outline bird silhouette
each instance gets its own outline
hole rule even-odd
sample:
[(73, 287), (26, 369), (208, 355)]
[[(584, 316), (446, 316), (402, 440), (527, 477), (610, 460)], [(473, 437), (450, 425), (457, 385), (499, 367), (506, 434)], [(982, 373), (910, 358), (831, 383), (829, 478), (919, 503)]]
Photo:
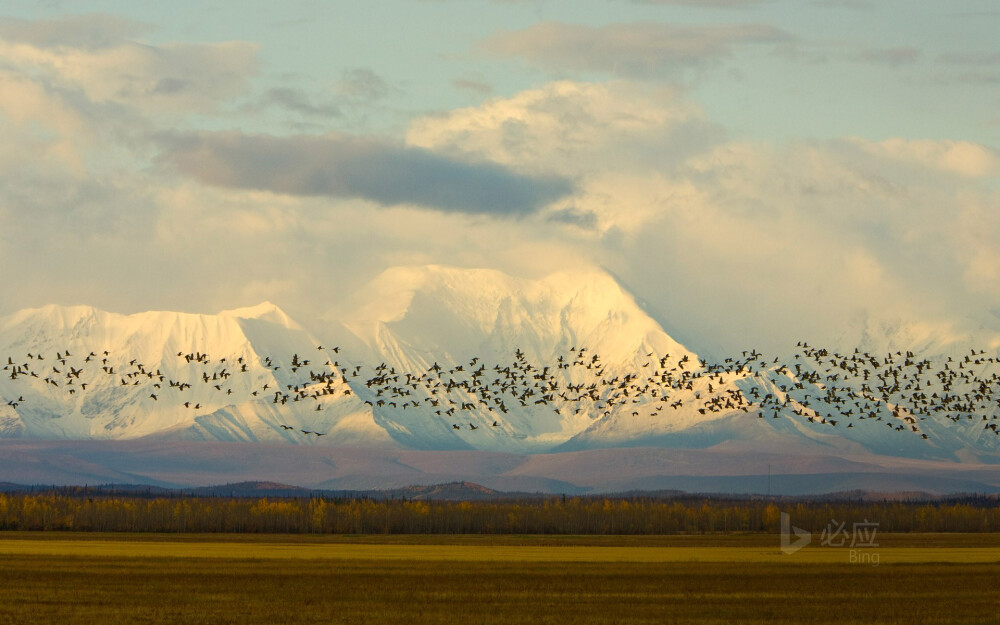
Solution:
[[(935, 362), (904, 349), (878, 356), (856, 348), (842, 354), (801, 340), (787, 361), (750, 349), (715, 363), (642, 349), (632, 367), (610, 366), (590, 346), (578, 345), (546, 362), (532, 362), (521, 348), (493, 363), (481, 354), (455, 363), (434, 362), (423, 371), (405, 371), (389, 364), (359, 365), (327, 360), (322, 366), (298, 355), (209, 354), (199, 349), (177, 351), (177, 364), (164, 369), (166, 362), (145, 363), (134, 355), (104, 353), (97, 364), (99, 350), (76, 347), (56, 350), (55, 365), (40, 366), (45, 358), (39, 349), (7, 355), (3, 381), (11, 385), (26, 384), (35, 393), (63, 394), (85, 403), (95, 388), (106, 389), (109, 376), (121, 395), (143, 391), (163, 409), (173, 405), (212, 411), (246, 402), (269, 403), (283, 415), (298, 414), (307, 399), (316, 400), (313, 411), (324, 411), (330, 401), (355, 401), (364, 409), (382, 414), (395, 413), (399, 419), (462, 419), (455, 414), (462, 411), (472, 432), (477, 418), (500, 429), (498, 414), (505, 415), (505, 426), (497, 434), (521, 436), (518, 424), (528, 428), (532, 419), (576, 419), (629, 418), (640, 421), (668, 419), (673, 414), (712, 418), (716, 415), (739, 414), (793, 419), (810, 427), (835, 428), (858, 441), (873, 434), (870, 424), (899, 435), (914, 434), (928, 441), (930, 427), (963, 427), (974, 419), (983, 424), (976, 435), (999, 441), (997, 408), (1000, 404), (1000, 359), (979, 348)], [(25, 400), (21, 392), (18, 399), (6, 401), (8, 408), (19, 411)], [(194, 383), (212, 392), (212, 398), (200, 391), (188, 399)], [(226, 364), (235, 361), (241, 365), (231, 371)], [(464, 429), (452, 422), (452, 430)]]

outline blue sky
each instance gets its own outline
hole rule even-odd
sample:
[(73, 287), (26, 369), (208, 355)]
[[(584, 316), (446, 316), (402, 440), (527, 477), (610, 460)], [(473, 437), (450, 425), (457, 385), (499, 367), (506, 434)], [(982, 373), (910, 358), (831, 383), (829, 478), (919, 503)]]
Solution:
[[(732, 45), (728, 51), (690, 64), (662, 65), (662, 73), (642, 78), (682, 84), (705, 111), (737, 135), (764, 139), (825, 138), (854, 135), (875, 139), (899, 136), (996, 142), (1000, 128), (996, 83), (998, 8), (994, 2), (864, 1), (643, 2), (623, 0), (539, 1), (377, 0), (367, 3), (333, 2), (215, 2), (179, 4), (116, 2), (65, 3), (3, 2), (0, 6), (6, 16), (32, 20), (61, 19), (83, 8), (136, 22), (136, 40), (155, 44), (242, 41), (255, 44), (259, 70), (253, 77), (254, 88), (264, 90), (280, 85), (320, 100), (337, 100), (331, 91), (351, 70), (370, 70), (391, 88), (381, 109), (363, 111), (368, 129), (385, 132), (396, 130), (413, 115), (475, 104), (485, 92), (455, 82), (475, 83), (493, 96), (509, 95), (554, 78), (605, 80), (626, 74), (533, 61), (516, 55), (491, 54), (483, 44), (500, 31), (520, 31), (546, 21), (599, 28), (612, 24), (647, 23), (696, 28), (750, 24), (773, 27), (788, 38), (772, 45)], [(293, 114), (241, 118), (241, 128), (273, 128), (298, 122)], [(349, 131), (357, 125), (329, 120), (323, 125)]]
[(995, 321), (1000, 303), (1000, 145), (1000, 10), (994, 2), (687, 0), (522, 1), (378, 0), (371, 2), (49, 3), (0, 1), (0, 137), (9, 148), (0, 159), (0, 262), (18, 268), (0, 299), (0, 314), (47, 303), (86, 303), (124, 312), (160, 308), (210, 312), (271, 299), (308, 324), (334, 318), (342, 301), (378, 272), (396, 264), (438, 263), (496, 268), (518, 275), (537, 275), (583, 264), (607, 267), (637, 292), (659, 319), (692, 342), (723, 350), (754, 344), (781, 345), (804, 335), (834, 340), (868, 324), (952, 336)]

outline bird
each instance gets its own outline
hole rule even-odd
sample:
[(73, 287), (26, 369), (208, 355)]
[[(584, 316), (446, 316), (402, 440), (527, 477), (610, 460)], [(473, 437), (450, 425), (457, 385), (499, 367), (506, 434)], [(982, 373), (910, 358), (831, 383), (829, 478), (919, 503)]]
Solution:
[[(455, 363), (435, 362), (424, 371), (407, 371), (396, 365), (345, 365), (329, 361), (319, 370), (299, 354), (263, 356), (259, 362), (268, 377), (241, 386), (228, 380), (233, 375), (252, 373), (244, 356), (178, 350), (180, 371), (160, 390), (164, 375), (135, 354), (112, 358), (106, 349), (101, 364), (89, 364), (99, 351), (92, 349), (83, 361), (60, 349), (42, 388), (51, 393), (64, 389), (68, 395), (91, 395), (94, 369), (118, 378), (118, 393), (129, 394), (151, 385), (149, 397), (162, 406), (199, 379), (233, 399), (227, 401), (273, 402), (278, 410), (301, 410), (300, 400), (335, 395), (335, 401), (351, 401), (356, 390), (360, 401), (377, 412), (411, 413), (426, 408), (426, 418), (451, 417), (457, 412), (511, 414), (527, 419), (553, 413), (603, 418), (621, 413), (652, 420), (668, 418), (660, 409), (669, 407), (681, 414), (711, 415), (737, 413), (793, 419), (811, 427), (846, 425), (855, 438), (866, 432), (861, 425), (870, 421), (884, 423), (892, 432), (918, 434), (925, 441), (932, 423), (962, 423), (974, 417), (986, 421), (983, 432), (999, 436), (992, 410), (1000, 404), (1000, 360), (976, 349), (937, 361), (917, 356), (909, 349), (876, 356), (855, 347), (842, 353), (800, 340), (791, 359), (770, 358), (753, 348), (712, 363), (686, 354), (662, 355), (643, 349), (629, 369), (604, 362), (597, 352), (581, 344), (547, 362), (532, 362), (518, 346), (510, 356), (492, 362), (482, 354)], [(46, 360), (42, 353), (35, 351), (8, 356), (3, 370), (12, 385), (39, 375), (33, 362)], [(508, 423), (499, 431), (511, 436), (524, 436)], [(264, 397), (260, 392), (285, 385), (287, 391)], [(238, 371), (228, 371), (224, 365), (233, 359), (242, 365)], [(187, 400), (182, 406), (202, 410), (202, 404)], [(23, 403), (24, 396), (6, 403), (12, 408)], [(325, 402), (314, 405), (315, 412), (327, 409)], [(499, 420), (491, 420), (492, 428), (500, 428)], [(470, 431), (480, 427), (469, 421)], [(464, 428), (453, 422), (453, 431)]]

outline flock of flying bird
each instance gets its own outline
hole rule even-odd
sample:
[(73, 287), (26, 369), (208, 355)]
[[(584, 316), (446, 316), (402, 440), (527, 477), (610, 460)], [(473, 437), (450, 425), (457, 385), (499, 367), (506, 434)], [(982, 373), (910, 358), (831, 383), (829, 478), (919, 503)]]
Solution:
[[(878, 356), (856, 350), (847, 355), (799, 343), (791, 361), (770, 360), (755, 350), (714, 364), (685, 355), (638, 354), (630, 371), (619, 364), (609, 368), (597, 353), (576, 345), (547, 364), (532, 363), (519, 348), (510, 362), (489, 364), (479, 357), (445, 367), (435, 362), (421, 371), (400, 371), (384, 362), (374, 367), (342, 364), (336, 359), (340, 349), (318, 346), (314, 356), (294, 354), (288, 359), (247, 354), (219, 357), (200, 352), (178, 352), (173, 365), (150, 365), (103, 350), (77, 354), (65, 349), (49, 354), (30, 352), (4, 358), (3, 375), (12, 382), (29, 384), (34, 391), (73, 396), (79, 406), (93, 390), (116, 388), (141, 395), (143, 401), (177, 405), (201, 414), (246, 401), (270, 402), (280, 412), (284, 409), (323, 411), (331, 401), (353, 395), (377, 413), (403, 415), (408, 411), (434, 415), (444, 429), (473, 431), (481, 428), (520, 437), (513, 414), (527, 419), (545, 410), (551, 420), (579, 415), (595, 420), (627, 410), (635, 418), (667, 418), (676, 410), (710, 413), (746, 413), (775, 419), (792, 414), (815, 425), (850, 428), (863, 421), (883, 424), (892, 431), (929, 437), (920, 424), (928, 419), (983, 423), (983, 430), (1000, 436), (1000, 359), (979, 350), (937, 363), (905, 351)], [(308, 427), (277, 423), (281, 430), (296, 435), (323, 437), (322, 424)], [(26, 405), (25, 392), (6, 398), (7, 408), (18, 412)], [(202, 385), (213, 399), (192, 400), (194, 385)], [(107, 392), (93, 401), (107, 401)]]

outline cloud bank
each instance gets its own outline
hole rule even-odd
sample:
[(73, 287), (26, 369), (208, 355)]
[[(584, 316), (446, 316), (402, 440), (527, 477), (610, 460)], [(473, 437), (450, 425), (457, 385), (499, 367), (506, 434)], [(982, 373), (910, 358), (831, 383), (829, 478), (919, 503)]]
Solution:
[(236, 188), (264, 190), (291, 195), (365, 199), (384, 206), (411, 204), (443, 211), (502, 216), (521, 216), (535, 212), (572, 191), (572, 184), (568, 179), (556, 176), (532, 176), (516, 173), (504, 166), (488, 162), (466, 162), (439, 155), (425, 149), (384, 143), (369, 138), (340, 135), (279, 137), (228, 132), (164, 135), (162, 142), (166, 149), (160, 159), (181, 173), (207, 184)]
[[(0, 264), (8, 268), (0, 314), (31, 305), (85, 303), (125, 312), (158, 308), (211, 312), (271, 299), (307, 324), (318, 323), (350, 293), (389, 266), (433, 263), (496, 269), (531, 278), (582, 264), (604, 265), (622, 279), (681, 340), (722, 353), (754, 346), (776, 352), (799, 338), (833, 342), (856, 329), (851, 320), (908, 320), (923, 328), (998, 323), (989, 311), (1000, 311), (1000, 153), (988, 141), (895, 136), (769, 141), (736, 136), (692, 99), (698, 90), (667, 86), (677, 70), (708, 66), (756, 49), (765, 52), (791, 39), (785, 32), (763, 25), (684, 26), (647, 22), (588, 27), (551, 21), (497, 34), (482, 45), (496, 57), (523, 59), (555, 75), (577, 72), (616, 77), (604, 82), (526, 79), (517, 87), (465, 67), (439, 81), (445, 91), (483, 98), (476, 105), (406, 114), (393, 136), (327, 132), (331, 123), (347, 124), (377, 107), (396, 108), (402, 82), (374, 68), (335, 68), (324, 84), (269, 73), (256, 43), (239, 41), (143, 43), (144, 25), (99, 14), (45, 21), (0, 20)], [(874, 73), (898, 64), (916, 72), (929, 63), (993, 72), (995, 53), (880, 47), (874, 42), (856, 49), (848, 64)]]

